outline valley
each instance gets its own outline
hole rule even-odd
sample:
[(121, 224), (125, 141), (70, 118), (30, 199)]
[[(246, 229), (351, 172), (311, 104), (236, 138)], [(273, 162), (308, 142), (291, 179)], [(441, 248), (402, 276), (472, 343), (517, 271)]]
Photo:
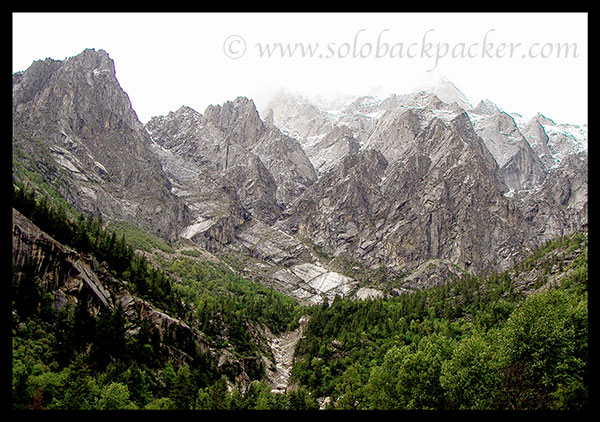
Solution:
[[(142, 124), (116, 77), (116, 64), (104, 50), (88, 49), (63, 61), (45, 59), (13, 75), (12, 322), (14, 408), (164, 408), (168, 409), (467, 408), (579, 408), (587, 406), (587, 278), (588, 172), (587, 127), (555, 122), (541, 113), (529, 118), (503, 111), (489, 99), (473, 106), (453, 83), (443, 79), (432, 89), (382, 97), (341, 95), (327, 100), (281, 90), (260, 111), (252, 99), (240, 96), (200, 112), (185, 106)], [(459, 370), (482, 375), (461, 388), (478, 388), (482, 396), (467, 397), (456, 388)], [(520, 337), (517, 327), (543, 316), (553, 322), (547, 327), (528, 326), (530, 338)], [(497, 366), (459, 360), (468, 353), (497, 360)], [(546, 350), (548, 338), (558, 345), (558, 354), (543, 359), (534, 349)], [(86, 384), (84, 397), (72, 397), (67, 383)], [(419, 365), (432, 366), (427, 376), (410, 371)], [(544, 387), (535, 392), (531, 385), (542, 382)], [(115, 339), (114, 345), (101, 338), (108, 335)]]

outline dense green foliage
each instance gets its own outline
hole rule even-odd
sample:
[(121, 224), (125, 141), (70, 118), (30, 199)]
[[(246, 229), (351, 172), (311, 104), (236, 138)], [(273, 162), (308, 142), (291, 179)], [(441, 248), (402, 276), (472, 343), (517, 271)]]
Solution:
[[(195, 402), (200, 392), (220, 390), (226, 379), (232, 380), (237, 370), (226, 364), (219, 366), (212, 356), (192, 351), (187, 363), (176, 363), (170, 359), (169, 344), (161, 344), (148, 322), (127, 317), (119, 307), (113, 310), (104, 309), (96, 316), (89, 311), (89, 296), (79, 295), (77, 306), (66, 306), (55, 312), (53, 293), (45, 291), (39, 279), (37, 262), (32, 257), (19, 270), (19, 282), (12, 285), (13, 318), (12, 336), (13, 346), (13, 409), (81, 409), (146, 408), (157, 409), (218, 408), (225, 405), (220, 396)], [(227, 347), (240, 357), (258, 356), (262, 353), (255, 337), (249, 335), (250, 323), (260, 322), (275, 332), (286, 329), (295, 317), (296, 306), (293, 300), (237, 275), (220, 264), (204, 262), (185, 257), (167, 260), (159, 257), (153, 262), (135, 250), (124, 236), (117, 236), (114, 225), (104, 225), (100, 217), (88, 216), (68, 217), (62, 206), (50, 203), (47, 198), (21, 186), (14, 191), (13, 206), (56, 240), (82, 253), (93, 255), (116, 279), (127, 282), (132, 292), (203, 331), (215, 348)], [(258, 366), (250, 376), (258, 380), (263, 374), (264, 368)], [(156, 240), (138, 234), (138, 238), (155, 246)]]
[(108, 229), (115, 232), (117, 236), (121, 236), (127, 239), (127, 243), (137, 250), (140, 250), (149, 252), (156, 248), (164, 252), (173, 253), (174, 251), (173, 247), (167, 242), (152, 235), (142, 230), (132, 223), (125, 221), (110, 221), (107, 225)]
[(180, 257), (161, 264), (164, 268), (179, 281), (173, 286), (186, 303), (192, 304), (195, 311), (189, 318), (195, 320), (201, 331), (212, 338), (231, 343), (241, 354), (255, 351), (257, 346), (253, 344), (248, 328), (251, 323), (267, 326), (274, 333), (284, 331), (300, 318), (295, 313), (296, 303), (293, 299), (267, 288), (255, 282), (247, 280), (234, 273), (222, 264), (196, 260), (185, 257)]
[[(587, 238), (579, 234), (547, 243), (514, 271), (480, 277), (466, 276), (442, 286), (393, 298), (356, 302), (336, 299), (331, 305), (316, 308), (296, 352), (300, 357), (294, 369), (294, 377), (315, 395), (333, 397), (332, 408), (348, 409), (580, 409), (588, 406), (588, 387)], [(529, 294), (515, 282), (521, 271), (550, 267), (563, 266), (558, 274), (563, 275), (554, 287)], [(557, 262), (555, 250), (577, 252), (574, 259)]]
[[(228, 392), (237, 371), (226, 364), (219, 366), (211, 354), (192, 351), (185, 362), (171, 358), (168, 344), (162, 344), (146, 322), (129, 317), (119, 308), (90, 313), (88, 296), (80, 296), (76, 305), (54, 310), (54, 296), (41, 285), (34, 258), (19, 268), (19, 283), (12, 283), (12, 409), (318, 409), (317, 397), (330, 397), (329, 407), (337, 409), (575, 409), (588, 408), (588, 378), (587, 235), (577, 234), (550, 241), (511, 271), (477, 276), (467, 274), (442, 286), (386, 299), (352, 301), (339, 298), (319, 306), (301, 307), (287, 297), (240, 276), (221, 263), (201, 260), (192, 248), (181, 253), (128, 225), (105, 225), (98, 216), (76, 216), (21, 186), (13, 195), (13, 206), (56, 240), (80, 252), (93, 255), (116, 279), (127, 282), (131, 291), (203, 333), (214, 350), (225, 348), (240, 361), (270, 354), (255, 328), (261, 325), (276, 333), (294, 328), (300, 316), (309, 313), (311, 318), (297, 347), (293, 378), (297, 390), (275, 395), (262, 378), (265, 369), (258, 365), (249, 374), (253, 381), (246, 390)], [(371, 278), (388, 282), (387, 276), (364, 270), (350, 260), (341, 260), (338, 265), (354, 272), (365, 286)], [(162, 250), (150, 259), (153, 248)], [(136, 252), (137, 247), (147, 251), (145, 255)]]

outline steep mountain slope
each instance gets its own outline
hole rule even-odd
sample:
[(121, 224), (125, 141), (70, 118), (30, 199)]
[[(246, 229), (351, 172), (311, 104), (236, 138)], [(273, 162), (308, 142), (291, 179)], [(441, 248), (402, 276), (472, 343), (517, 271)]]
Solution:
[[(280, 133), (277, 129), (262, 122), (251, 100), (241, 97), (232, 102), (227, 102), (222, 106), (209, 106), (203, 115), (185, 106), (165, 116), (154, 117), (145, 126), (152, 139), (155, 151), (173, 183), (177, 184), (179, 194), (204, 189), (205, 193), (193, 200), (188, 196), (188, 203), (197, 208), (205, 208), (206, 203), (224, 195), (217, 191), (221, 188), (237, 198), (242, 206), (254, 217), (271, 224), (279, 217), (282, 207), (296, 197), (316, 180), (314, 169), (297, 142)], [(203, 222), (215, 218), (215, 212), (211, 215), (204, 212), (196, 216), (192, 225), (203, 224), (203, 229), (209, 226)], [(200, 188), (195, 178), (200, 176), (210, 181)], [(240, 213), (235, 211), (234, 216), (240, 217)], [(188, 229), (185, 236), (190, 238)]]
[[(318, 303), (337, 294), (355, 297), (382, 293), (339, 272), (335, 259), (352, 258), (369, 268), (381, 267), (405, 273), (418, 269), (420, 280), (409, 278), (414, 286), (429, 286), (428, 277), (442, 273), (506, 268), (541, 242), (587, 226), (587, 128), (556, 124), (540, 115), (529, 121), (506, 113), (487, 100), (474, 108), (454, 84), (445, 79), (424, 91), (384, 98), (340, 96), (333, 101), (308, 98), (282, 91), (268, 105), (262, 120), (252, 100), (243, 97), (208, 107), (202, 114), (186, 106), (141, 125), (116, 79), (113, 62), (104, 51), (88, 50), (63, 62), (49, 60), (37, 62), (27, 71), (13, 75), (13, 160), (16, 180), (35, 182), (38, 188), (61, 197), (78, 209), (132, 222), (168, 240), (187, 239), (221, 255), (243, 262), (239, 269), (261, 278), (267, 284), (302, 301)], [(420, 270), (436, 266), (442, 266), (428, 274)]]
[(54, 298), (52, 306), (57, 312), (63, 308), (74, 307), (82, 303), (86, 306), (89, 313), (97, 316), (104, 312), (112, 313), (116, 308), (122, 309), (125, 315), (138, 325), (133, 331), (137, 330), (145, 323), (149, 325), (152, 333), (157, 336), (160, 344), (160, 354), (166, 357), (170, 355), (179, 360), (189, 360), (196, 352), (197, 347), (202, 354), (209, 350), (209, 345), (204, 335), (174, 316), (166, 313), (151, 303), (137, 296), (126, 283), (114, 277), (106, 264), (100, 264), (93, 255), (81, 253), (58, 242), (40, 229), (18, 211), (13, 210), (13, 256), (15, 284), (23, 283), (21, 279), (32, 275), (27, 273), (30, 260), (34, 260), (35, 275), (43, 283), (42, 288)]
[(435, 113), (428, 109), (391, 110), (381, 117), (364, 150), (357, 155), (346, 157), (338, 167), (323, 177), (285, 213), (287, 217), (281, 224), (293, 233), (312, 239), (334, 255), (345, 253), (374, 265), (384, 264), (401, 269), (412, 269), (429, 258), (448, 259), (461, 267), (476, 271), (495, 266), (505, 267), (518, 255), (528, 249), (527, 227), (517, 208), (504, 195), (506, 188), (499, 177), (498, 166), (480, 138), (475, 133), (465, 112)]
[[(137, 408), (144, 408), (152, 397), (169, 397), (176, 408), (194, 406), (197, 389), (193, 394), (191, 403), (180, 403), (170, 370), (184, 367), (195, 375), (188, 382), (200, 387), (222, 378), (244, 390), (254, 380), (270, 376), (263, 370), (281, 361), (280, 355), (271, 353), (271, 337), (280, 335), (293, 320), (295, 301), (235, 274), (207, 251), (186, 244), (188, 255), (172, 250), (160, 252), (160, 261), (146, 259), (156, 250), (135, 251), (126, 240), (94, 218), (71, 218), (27, 188), (21, 186), (13, 195), (12, 234), (13, 267), (11, 287), (13, 340), (16, 384), (28, 382), (43, 372), (53, 377), (60, 372), (69, 374), (74, 365), (84, 365), (87, 374), (101, 379), (100, 383), (120, 382), (131, 390), (131, 398)], [(93, 399), (103, 392), (82, 390), (91, 396), (68, 402), (63, 393), (52, 401), (56, 388), (42, 386), (43, 397), (38, 407), (81, 409), (103, 407)], [(12, 399), (19, 407), (31, 402), (31, 391), (21, 391)], [(33, 354), (28, 349), (23, 357), (24, 343), (42, 344)], [(21, 359), (39, 363), (35, 372), (20, 363)], [(77, 387), (68, 379), (61, 392)], [(135, 371), (135, 378), (129, 379), (129, 371)]]
[[(62, 62), (46, 59), (13, 76), (13, 180), (11, 313), (13, 349), (13, 409), (153, 408), (186, 409), (315, 408), (326, 403), (337, 408), (538, 408), (587, 407), (587, 265), (588, 175), (587, 126), (560, 125), (541, 115), (528, 120), (486, 101), (474, 108), (449, 80), (421, 92), (384, 98), (340, 96), (330, 101), (281, 94), (261, 118), (252, 100), (242, 97), (206, 108), (204, 115), (186, 106), (141, 125), (116, 77), (114, 64), (104, 51), (87, 50)], [(576, 232), (536, 250), (545, 241)], [(477, 391), (478, 403), (466, 391)]]
[(80, 54), (64, 61), (47, 60), (34, 62), (26, 71), (13, 75), (13, 159), (16, 177), (25, 180), (32, 175), (50, 185), (77, 208), (112, 218), (130, 221), (162, 237), (173, 240), (177, 238), (181, 222), (187, 219), (185, 206), (171, 191), (171, 186), (154, 154), (149, 149), (150, 140), (132, 108), (129, 99), (119, 85), (115, 75), (114, 63), (104, 51), (86, 50)]
[(165, 116), (152, 118), (145, 126), (153, 141), (153, 148), (174, 187), (174, 192), (186, 202), (190, 211), (191, 223), (183, 229), (182, 236), (215, 251), (242, 257), (244, 264), (242, 269), (251, 275), (263, 277), (266, 284), (302, 302), (319, 303), (326, 298), (332, 300), (336, 294), (347, 295), (360, 291), (353, 280), (329, 269), (302, 241), (273, 227), (288, 203), (300, 196), (317, 178), (312, 165), (297, 141), (283, 134), (273, 126), (261, 121), (251, 100), (241, 97), (222, 106), (209, 106), (203, 115), (185, 106)]
[(583, 151), (576, 154), (572, 154), (562, 161), (560, 165), (550, 169), (546, 178), (540, 186), (530, 191), (528, 190), (515, 193), (514, 198), (516, 204), (520, 209), (531, 227), (535, 237), (544, 241), (579, 230), (587, 230), (588, 222), (588, 151)]
[[(305, 99), (281, 94), (270, 103), (275, 124), (279, 123), (311, 151), (328, 132), (345, 127), (341, 122), (369, 122), (349, 130), (359, 141), (361, 153), (368, 150), (381, 152), (387, 164), (386, 170), (377, 171), (372, 168), (356, 177), (349, 168), (366, 160), (357, 158), (340, 163), (356, 152), (337, 149), (338, 172), (322, 174), (318, 182), (284, 216), (281, 226), (312, 239), (332, 254), (346, 253), (369, 262), (397, 263), (399, 268), (410, 268), (421, 264), (429, 257), (449, 259), (461, 267), (480, 271), (490, 265), (495, 268), (504, 268), (518, 255), (542, 241), (585, 226), (587, 221), (587, 169), (587, 128), (560, 124), (538, 116), (528, 121), (515, 114), (509, 115), (490, 101), (483, 101), (473, 108), (463, 94), (449, 81), (443, 80), (422, 91), (407, 95), (392, 95), (387, 98), (362, 97), (349, 101), (337, 111), (321, 111)], [(384, 221), (397, 228), (405, 227), (401, 242), (391, 241), (394, 247), (385, 247), (399, 232), (386, 230)], [(415, 209), (412, 225), (406, 222), (407, 215), (392, 211), (394, 203), (403, 204), (403, 211)], [(443, 142), (438, 150), (423, 146), (436, 145), (435, 139), (452, 139), (451, 132), (467, 143)], [(331, 192), (351, 192), (364, 199), (347, 205), (344, 197)], [(330, 122), (314, 126), (323, 128), (317, 135), (301, 130), (317, 120)], [(400, 260), (391, 256), (405, 255), (399, 245), (422, 250)], [(575, 201), (561, 201), (555, 199), (570, 197), (569, 180), (573, 181)], [(382, 250), (380, 259), (369, 257), (374, 246)], [(388, 214), (376, 214), (382, 202)], [(452, 249), (452, 253), (440, 251), (438, 245)], [(317, 153), (308, 156), (317, 163)], [(373, 180), (373, 175), (380, 177), (380, 181)], [(442, 101), (435, 92), (447, 99)], [(377, 225), (377, 230), (366, 227)]]
[[(174, 282), (160, 275), (162, 287), (186, 293), (186, 304), (169, 290), (167, 303), (162, 295), (146, 301), (137, 295), (145, 280), (159, 274), (135, 257), (99, 225), (90, 230), (85, 219), (70, 223), (42, 202), (32, 204), (28, 193), (16, 192), (15, 203), (56, 236), (78, 246), (74, 250), (45, 233), (18, 211), (13, 211), (12, 341), (13, 345), (12, 409), (291, 409), (320, 407), (347, 408), (583, 408), (588, 404), (587, 313), (587, 236), (580, 233), (549, 242), (509, 271), (478, 277), (468, 274), (432, 289), (385, 300), (369, 301), (333, 300), (329, 306), (316, 306), (294, 326), (287, 325), (298, 311), (307, 311), (261, 287), (256, 291), (246, 289), (257, 284), (235, 278), (221, 279), (225, 273), (198, 260), (175, 259), (169, 275), (182, 277)], [(478, 391), (478, 403), (457, 391), (456, 382), (466, 387), (484, 375), (487, 381)], [(414, 393), (414, 384), (426, 376), (417, 393), (436, 391), (424, 400)], [(477, 355), (484, 349), (489, 359), (463, 359), (466, 350)], [(385, 393), (389, 385), (401, 385), (402, 397)], [(213, 294), (203, 282), (225, 291), (223, 297)], [(126, 273), (114, 265), (125, 260), (131, 263)], [(528, 367), (541, 367), (537, 371), (520, 370), (524, 358)], [(387, 370), (390, 365), (401, 364), (405, 371)], [(96, 254), (113, 256), (100, 264)], [(415, 365), (406, 363), (434, 362), (433, 366)], [(518, 374), (517, 382), (505, 374)], [(468, 373), (466, 381), (457, 375)], [(539, 353), (547, 349), (558, 353)]]
[(482, 102), (469, 114), (472, 120), (477, 133), (481, 137), (501, 168), (502, 177), (509, 188), (516, 191), (531, 188), (542, 183), (546, 176), (546, 169), (538, 154), (536, 154), (519, 130), (513, 118), (501, 110), (494, 104), (488, 101), (486, 105)]
[(286, 204), (292, 201), (309, 186), (316, 181), (316, 174), (312, 165), (308, 159), (299, 143), (294, 139), (283, 135), (277, 128), (265, 124), (261, 119), (252, 100), (239, 96), (236, 100), (227, 102), (221, 106), (209, 106), (205, 112), (206, 120), (220, 128), (227, 134), (227, 139), (238, 143), (258, 157), (275, 180), (277, 187), (277, 200), (281, 203)]
[(319, 175), (323, 174), (335, 166), (345, 155), (356, 153), (365, 138), (372, 129), (373, 119), (363, 114), (364, 103), (368, 102), (368, 98), (358, 99), (351, 102), (343, 101), (340, 110), (322, 110), (309, 99), (299, 95), (281, 89), (268, 103), (264, 113), (274, 125), (289, 136), (298, 140)]

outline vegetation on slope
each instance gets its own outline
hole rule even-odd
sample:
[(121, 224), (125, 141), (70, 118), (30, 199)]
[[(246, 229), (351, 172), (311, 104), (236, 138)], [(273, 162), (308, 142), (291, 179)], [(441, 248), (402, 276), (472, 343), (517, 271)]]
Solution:
[[(235, 368), (217, 363), (210, 354), (198, 353), (185, 363), (164, 357), (155, 336), (140, 321), (130, 321), (119, 307), (93, 316), (82, 299), (76, 307), (53, 308), (53, 292), (43, 290), (33, 258), (12, 282), (12, 409), (317, 409), (319, 398), (329, 397), (328, 406), (335, 409), (576, 409), (588, 408), (587, 236), (579, 233), (549, 242), (510, 271), (479, 276), (467, 275), (438, 287), (386, 299), (353, 301), (337, 298), (331, 303), (302, 309), (293, 300), (238, 275), (224, 265), (199, 259), (193, 252), (173, 254), (171, 245), (162, 245), (126, 225), (105, 224), (97, 216), (76, 216), (21, 186), (14, 191), (13, 206), (58, 241), (82, 253), (91, 254), (117, 278), (127, 282), (134, 293), (206, 334), (213, 348), (225, 348), (241, 360), (269, 353), (254, 328), (265, 326), (275, 333), (293, 328), (302, 314), (312, 315), (298, 346), (293, 374), (295, 390), (273, 395), (262, 378), (264, 370), (259, 364), (249, 375), (254, 381), (244, 390), (227, 391), (237, 375)], [(136, 251), (127, 236), (135, 232), (133, 243), (147, 251), (157, 247), (163, 251), (152, 261)]]

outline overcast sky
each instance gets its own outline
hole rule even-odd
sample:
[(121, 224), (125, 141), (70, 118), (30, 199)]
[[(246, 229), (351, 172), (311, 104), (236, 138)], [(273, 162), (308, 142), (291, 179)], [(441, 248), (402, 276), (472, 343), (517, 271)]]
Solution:
[(310, 94), (329, 93), (338, 91), (359, 95), (373, 93), (409, 93), (432, 76), (442, 75), (454, 83), (475, 106), (482, 99), (489, 99), (508, 112), (517, 112), (529, 117), (539, 112), (559, 123), (587, 123), (588, 79), (588, 16), (584, 14), (358, 14), (257, 14), (194, 14), (156, 13), (90, 14), (60, 13), (39, 14), (13, 14), (13, 72), (24, 70), (34, 61), (49, 57), (59, 60), (76, 55), (86, 48), (104, 49), (114, 61), (117, 77), (142, 122), (156, 115), (162, 115), (186, 105), (202, 113), (208, 104), (220, 104), (241, 95), (252, 98), (260, 109), (271, 94), (281, 87)]

